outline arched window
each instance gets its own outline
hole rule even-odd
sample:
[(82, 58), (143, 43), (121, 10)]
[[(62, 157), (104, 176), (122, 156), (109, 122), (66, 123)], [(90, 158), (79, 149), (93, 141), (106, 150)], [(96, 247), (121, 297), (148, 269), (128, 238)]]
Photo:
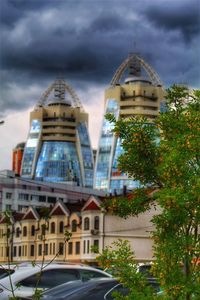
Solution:
[(25, 225), (23, 228), (23, 236), (27, 236), (27, 227)]
[(95, 216), (94, 219), (94, 228), (95, 230), (99, 230), (99, 216)]
[(31, 227), (31, 236), (34, 236), (35, 234), (35, 226), (33, 224)]
[(16, 237), (19, 237), (21, 232), (20, 229), (20, 227), (17, 227), (16, 232)]
[(88, 217), (87, 216), (84, 220), (84, 230), (89, 230), (90, 228), (90, 221)]
[(59, 225), (59, 232), (62, 233), (64, 232), (64, 222), (62, 220)]
[(72, 222), (72, 232), (76, 232), (77, 230), (77, 221), (74, 219)]
[(52, 222), (51, 225), (51, 233), (55, 233), (55, 222)]

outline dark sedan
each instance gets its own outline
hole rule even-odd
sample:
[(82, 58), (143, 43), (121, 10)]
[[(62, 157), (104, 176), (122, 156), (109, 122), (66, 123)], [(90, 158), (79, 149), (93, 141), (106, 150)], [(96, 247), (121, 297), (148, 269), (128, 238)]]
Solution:
[[(128, 289), (123, 287), (116, 279), (110, 278), (103, 278), (99, 279), (93, 279), (87, 282), (79, 281), (69, 282), (48, 290), (42, 294), (41, 300), (98, 300), (112, 300), (114, 299), (112, 295), (114, 291), (119, 292), (124, 295), (128, 295)], [(28, 300), (32, 298), (23, 298)]]

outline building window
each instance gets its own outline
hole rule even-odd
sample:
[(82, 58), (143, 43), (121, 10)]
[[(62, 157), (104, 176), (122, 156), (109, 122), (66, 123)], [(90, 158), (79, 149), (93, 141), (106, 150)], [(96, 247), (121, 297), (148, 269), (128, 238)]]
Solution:
[(64, 244), (63, 243), (59, 243), (59, 255), (63, 255), (64, 253)]
[(33, 224), (31, 227), (31, 236), (34, 236), (35, 234), (35, 226)]
[(53, 253), (51, 254), (55, 255), (55, 243), (53, 243)]
[(70, 242), (68, 244), (68, 254), (71, 255), (73, 254), (73, 244), (74, 243)]
[(91, 252), (90, 251), (90, 242), (91, 241), (87, 240), (87, 253)]
[(18, 198), (20, 200), (29, 200), (29, 194), (19, 193)]
[(86, 240), (84, 240), (83, 243), (83, 252), (85, 255), (86, 251)]
[(13, 256), (16, 257), (17, 255), (17, 248), (18, 247), (14, 246), (13, 251)]
[(90, 221), (88, 217), (87, 216), (84, 220), (84, 230), (89, 230), (90, 228)]
[(20, 227), (17, 227), (16, 232), (16, 237), (19, 237), (21, 232), (20, 229)]
[(46, 196), (42, 195), (39, 195), (39, 202), (46, 202)]
[(30, 250), (30, 256), (34, 256), (34, 245), (31, 245)]
[(52, 222), (51, 225), (51, 233), (55, 233), (55, 222)]
[(62, 220), (59, 225), (59, 232), (62, 233), (64, 232), (64, 222)]
[(42, 244), (39, 244), (38, 247), (38, 256), (41, 256), (42, 254)]
[(54, 204), (56, 201), (56, 197), (48, 197), (48, 203), (50, 203)]
[(6, 210), (11, 211), (12, 209), (12, 205), (8, 204), (6, 206)]
[(99, 230), (99, 216), (95, 216), (94, 219), (94, 228), (95, 230)]
[(49, 253), (51, 256), (52, 252), (52, 243), (50, 243), (50, 253)]
[(98, 253), (99, 251), (99, 240), (94, 240), (94, 253)]
[(48, 255), (48, 244), (45, 244), (45, 250), (44, 248), (45, 253), (43, 254)]
[(23, 236), (27, 236), (27, 227), (25, 225), (23, 228)]
[(76, 246), (75, 251), (76, 254), (80, 254), (80, 242), (76, 242)]
[(18, 256), (21, 257), (21, 246), (19, 246), (18, 251)]
[(12, 193), (7, 192), (6, 195), (6, 199), (11, 199), (12, 197)]
[(47, 225), (43, 224), (41, 226), (41, 233), (44, 237), (46, 233), (46, 226)]
[(72, 232), (76, 232), (77, 230), (77, 222), (78, 221), (74, 220), (72, 222)]

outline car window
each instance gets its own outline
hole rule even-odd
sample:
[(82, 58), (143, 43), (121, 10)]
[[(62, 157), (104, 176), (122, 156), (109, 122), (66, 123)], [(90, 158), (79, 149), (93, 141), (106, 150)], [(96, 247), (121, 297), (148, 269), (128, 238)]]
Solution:
[(87, 270), (80, 270), (81, 279), (84, 281), (89, 280), (93, 278), (108, 277), (108, 276), (102, 273), (97, 271)]
[(63, 269), (54, 269), (43, 271), (42, 274), (41, 278), (38, 284), (38, 286), (37, 283), (39, 278), (39, 273), (33, 275), (19, 282), (20, 285), (23, 286), (30, 287), (34, 288), (36, 285), (40, 288), (48, 288), (56, 286), (69, 281), (78, 280), (79, 278), (79, 274), (77, 270), (71, 269), (65, 269), (61, 268)]
[(1, 279), (8, 276), (10, 274), (12, 274), (16, 271), (9, 269), (11, 270), (7, 269), (2, 269), (4, 268), (0, 269), (0, 279)]
[(124, 287), (120, 284), (117, 285), (109, 291), (107, 293), (104, 297), (105, 300), (113, 300), (115, 299), (114, 295), (116, 292), (119, 293), (123, 296), (127, 296), (129, 292), (128, 288)]

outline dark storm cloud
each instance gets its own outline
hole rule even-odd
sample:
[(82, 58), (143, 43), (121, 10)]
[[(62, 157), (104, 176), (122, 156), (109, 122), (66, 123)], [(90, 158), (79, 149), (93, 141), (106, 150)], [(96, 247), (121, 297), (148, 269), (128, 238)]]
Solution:
[[(1, 71), (0, 76), (1, 86), (0, 111), (21, 109), (32, 105), (51, 81), (62, 71), (68, 82), (73, 84), (74, 89), (80, 89), (86, 92), (90, 86), (100, 86), (104, 88), (108, 85), (118, 66), (127, 56), (129, 51), (138, 50), (149, 64), (153, 66), (166, 85), (183, 80), (194, 86), (199, 85), (198, 68), (199, 33), (198, 20), (198, 0), (154, 0), (150, 1), (144, 0), (140, 1), (118, 0), (83, 0), (79, 1), (65, 0), (0, 0), (0, 6), (1, 38), (0, 55)], [(137, 46), (133, 47), (135, 41)]]
[(193, 38), (199, 34), (200, 30), (200, 4), (199, 0), (192, 0), (190, 1), (177, 2), (175, 1), (170, 3), (166, 1), (161, 6), (157, 6), (154, 4), (146, 8), (145, 14), (148, 20), (155, 24), (157, 26), (163, 28), (167, 31), (175, 30), (179, 30), (183, 35), (184, 39), (188, 42)]

